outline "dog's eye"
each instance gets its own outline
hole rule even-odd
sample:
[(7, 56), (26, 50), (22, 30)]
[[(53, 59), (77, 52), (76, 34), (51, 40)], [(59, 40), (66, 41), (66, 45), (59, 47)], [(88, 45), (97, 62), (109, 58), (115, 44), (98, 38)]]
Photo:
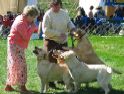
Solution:
[(78, 34), (74, 35), (77, 37), (78, 37)]
[(73, 32), (73, 34), (76, 34), (76, 32)]

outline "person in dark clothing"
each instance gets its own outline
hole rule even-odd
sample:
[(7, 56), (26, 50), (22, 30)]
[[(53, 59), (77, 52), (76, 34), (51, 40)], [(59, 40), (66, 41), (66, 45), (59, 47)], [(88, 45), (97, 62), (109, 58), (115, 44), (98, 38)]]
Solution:
[(85, 28), (87, 26), (88, 22), (88, 18), (83, 8), (79, 7), (77, 10), (77, 15), (75, 19), (75, 24), (77, 28)]

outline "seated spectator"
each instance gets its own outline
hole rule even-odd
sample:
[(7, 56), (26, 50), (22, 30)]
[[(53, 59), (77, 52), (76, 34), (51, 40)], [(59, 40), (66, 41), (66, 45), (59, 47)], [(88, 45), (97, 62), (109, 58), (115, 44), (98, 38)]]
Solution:
[(115, 17), (119, 17), (123, 18), (123, 14), (124, 10), (123, 12), (123, 7), (118, 6), (115, 10), (114, 15)]
[(13, 14), (13, 19), (11, 20), (12, 24), (17, 16), (17, 14)]
[(5, 25), (1, 25), (0, 28), (0, 37), (1, 35), (3, 39), (6, 39), (10, 32), (10, 28), (8, 27), (3, 26)]
[(3, 20), (3, 24), (7, 29), (7, 27), (11, 27), (11, 19), (10, 21), (9, 16), (5, 15), (4, 14)]
[(95, 34), (102, 35), (104, 35), (106, 31), (104, 28), (105, 28), (105, 24), (102, 24), (106, 22), (106, 16), (105, 11), (101, 8), (103, 7), (99, 6), (95, 9), (97, 10), (95, 14), (94, 15), (95, 19), (95, 23), (96, 27)]
[(124, 7), (122, 7), (122, 15), (124, 19)]
[(117, 6), (117, 8), (115, 10), (113, 17), (111, 18), (112, 22), (118, 24), (119, 26), (122, 21), (123, 23), (124, 11), (123, 7)]
[(105, 18), (106, 17), (105, 12), (102, 8), (103, 7), (99, 6), (96, 8), (97, 10), (94, 16), (94, 17), (99, 18)]
[(1, 28), (1, 33), (2, 31), (1, 36), (4, 37), (5, 40), (10, 32), (10, 29), (12, 24), (12, 20), (11, 22), (10, 18), (8, 14), (6, 15), (4, 15), (3, 20), (3, 24)]
[(7, 11), (7, 16), (8, 16), (10, 21), (14, 19), (13, 14), (11, 11)]
[(88, 23), (88, 19), (86, 14), (85, 13), (85, 12), (83, 8), (80, 7), (76, 10), (78, 10), (77, 13), (77, 15), (75, 19), (75, 24), (77, 28), (84, 28)]
[(105, 23), (106, 16), (105, 11), (101, 8), (103, 7), (99, 6), (95, 9), (97, 9), (96, 13), (94, 14), (95, 20), (95, 24), (97, 25), (101, 25), (104, 21)]

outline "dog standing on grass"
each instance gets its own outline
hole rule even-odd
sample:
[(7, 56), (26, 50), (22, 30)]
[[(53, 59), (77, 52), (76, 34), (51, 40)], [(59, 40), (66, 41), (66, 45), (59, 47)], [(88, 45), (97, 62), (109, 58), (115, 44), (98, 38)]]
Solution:
[(48, 82), (59, 81), (64, 81), (64, 82), (66, 86), (67, 92), (74, 92), (72, 91), (73, 89), (73, 83), (72, 83), (73, 81), (72, 76), (66, 64), (60, 64), (50, 63), (48, 59), (48, 53), (46, 53), (43, 49), (36, 47), (35, 48), (33, 51), (33, 52), (37, 57), (37, 63), (38, 73), (41, 80), (41, 86), (42, 84), (41, 88), (42, 86), (41, 91), (41, 93), (46, 93), (46, 92), (48, 88)]
[(122, 74), (119, 72), (114, 70), (110, 67), (103, 64), (89, 64), (89, 65), (84, 63), (84, 62), (79, 61), (76, 56), (75, 52), (71, 50), (63, 52), (61, 52), (63, 53), (55, 51), (54, 52), (54, 53), (56, 57), (58, 60), (58, 63), (60, 63), (59, 61), (64, 61), (64, 64), (65, 62), (68, 66), (72, 74), (75, 84), (75, 92), (77, 92), (79, 88), (81, 83), (88, 83), (86, 82), (90, 83), (89, 82), (97, 81), (100, 86), (105, 92), (105, 94), (108, 94), (110, 90), (109, 88), (110, 82), (112, 75), (113, 72), (118, 74)]

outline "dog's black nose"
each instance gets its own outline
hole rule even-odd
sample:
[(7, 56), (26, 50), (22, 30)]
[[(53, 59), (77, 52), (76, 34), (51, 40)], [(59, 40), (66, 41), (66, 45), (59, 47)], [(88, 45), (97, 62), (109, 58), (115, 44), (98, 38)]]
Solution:
[(35, 53), (35, 50), (33, 50), (33, 53)]
[(38, 49), (37, 45), (36, 47), (35, 45), (35, 49)]
[(35, 50), (33, 50), (34, 55), (35, 54), (37, 54), (39, 53)]

